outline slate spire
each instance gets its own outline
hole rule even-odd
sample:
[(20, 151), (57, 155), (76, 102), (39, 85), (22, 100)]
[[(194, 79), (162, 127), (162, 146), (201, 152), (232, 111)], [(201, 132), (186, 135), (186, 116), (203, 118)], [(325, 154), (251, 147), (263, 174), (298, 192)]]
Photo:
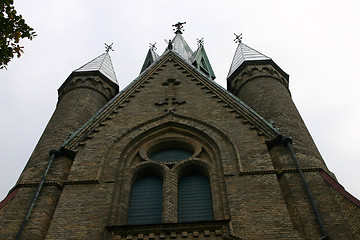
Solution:
[(117, 79), (115, 73), (110, 56), (108, 52), (106, 52), (87, 63), (81, 67), (73, 71), (74, 73), (87, 72), (99, 72), (114, 83), (118, 85)]
[(172, 41), (172, 47), (173, 45), (172, 51), (173, 51), (180, 55), (185, 60), (190, 63), (192, 63), (192, 57), (194, 53), (193, 52), (185, 40), (182, 35), (182, 32), (178, 30), (175, 34), (176, 34)]
[(266, 60), (270, 60), (272, 59), (268, 57), (261, 53), (246, 45), (240, 40), (239, 39), (237, 48), (227, 77), (228, 78), (245, 62), (261, 61)]

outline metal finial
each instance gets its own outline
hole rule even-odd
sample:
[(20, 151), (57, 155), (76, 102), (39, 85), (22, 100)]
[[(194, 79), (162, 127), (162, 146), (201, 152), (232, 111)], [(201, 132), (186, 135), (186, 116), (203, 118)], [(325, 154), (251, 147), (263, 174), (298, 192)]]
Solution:
[(107, 54), (110, 50), (114, 51), (112, 47), (113, 43), (112, 43), (109, 45), (105, 43), (105, 51)]
[(197, 39), (197, 41), (198, 47), (202, 46), (204, 43), (204, 38), (200, 38), (202, 39)]
[(151, 50), (156, 51), (157, 49), (155, 45), (156, 45), (156, 41), (154, 44), (149, 43), (150, 46), (149, 46)]
[(181, 32), (186, 30), (183, 30), (183, 26), (182, 25), (187, 23), (185, 22), (181, 22), (183, 23), (179, 22), (171, 26), (175, 27), (175, 29), (172, 29), (175, 31), (175, 35), (177, 33), (183, 33)]
[(241, 35), (238, 35), (234, 33), (235, 37), (234, 41), (236, 42), (234, 43), (241, 43), (242, 39), (242, 33), (239, 34)]

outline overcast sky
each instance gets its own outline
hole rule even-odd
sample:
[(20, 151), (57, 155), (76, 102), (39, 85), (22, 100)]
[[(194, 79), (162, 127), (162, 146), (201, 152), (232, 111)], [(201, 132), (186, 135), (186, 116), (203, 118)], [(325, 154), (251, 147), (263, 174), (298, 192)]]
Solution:
[(29, 25), (35, 29), (38, 35), (33, 41), (24, 41), (25, 53), (20, 59), (13, 60), (9, 65), (7, 70), (0, 70), (0, 201), (14, 185), (18, 178), (55, 108), (57, 100), (57, 90), (71, 72), (104, 52), (104, 43), (114, 43), (111, 57), (121, 89), (131, 82), (139, 74), (150, 43), (157, 42), (158, 53), (162, 54), (166, 46), (164, 39), (169, 39), (174, 37), (171, 25), (180, 21), (186, 21), (184, 37), (192, 49), (196, 50), (196, 39), (204, 37), (206, 50), (216, 76), (216, 81), (226, 88), (226, 78), (236, 47), (234, 40), (234, 33), (243, 33), (243, 42), (271, 58), (286, 72), (290, 75), (290, 88), (293, 98), (329, 169), (334, 172), (339, 182), (353, 195), (360, 199), (360, 145), (359, 138), (360, 106), (359, 60), (360, 52), (360, 1), (354, 0), (259, 1), (255, 0), (242, 1), (238, 0), (204, 1), (185, 0), (179, 1), (138, 1), (42, 0), (15, 0), (15, 7)]

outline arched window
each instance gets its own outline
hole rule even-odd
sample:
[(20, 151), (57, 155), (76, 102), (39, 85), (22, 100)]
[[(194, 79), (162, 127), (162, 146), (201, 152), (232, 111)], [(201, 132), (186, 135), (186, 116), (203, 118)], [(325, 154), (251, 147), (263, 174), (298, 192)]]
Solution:
[(192, 152), (184, 149), (174, 148), (168, 148), (170, 149), (166, 149), (156, 152), (150, 156), (150, 159), (154, 161), (161, 162), (174, 162), (183, 160), (188, 158), (192, 156), (193, 154)]
[(151, 176), (147, 176), (141, 178), (134, 182), (132, 189), (130, 201), (130, 205), (128, 215), (128, 224), (132, 225), (145, 224), (152, 224), (161, 223), (162, 211), (162, 186), (163, 184), (161, 179), (157, 177)]
[(178, 222), (186, 222), (205, 221), (209, 221), (213, 220), (212, 202), (210, 184), (209, 180), (205, 177), (199, 174), (191, 174), (193, 175), (188, 175), (180, 179), (178, 186)]

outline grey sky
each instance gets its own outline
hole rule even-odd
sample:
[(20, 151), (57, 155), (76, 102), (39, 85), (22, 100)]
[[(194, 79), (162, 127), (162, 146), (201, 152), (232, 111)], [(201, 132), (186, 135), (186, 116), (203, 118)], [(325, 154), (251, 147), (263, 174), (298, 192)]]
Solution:
[(114, 43), (115, 52), (110, 53), (121, 90), (138, 75), (146, 55), (150, 43), (157, 42), (158, 53), (162, 54), (166, 46), (164, 39), (169, 39), (174, 37), (171, 25), (180, 21), (186, 21), (184, 36), (191, 48), (196, 49), (196, 39), (204, 37), (205, 47), (216, 76), (216, 81), (226, 88), (226, 78), (236, 46), (233, 33), (243, 33), (243, 42), (253, 48), (270, 57), (286, 72), (290, 75), (290, 89), (294, 100), (322, 155), (330, 170), (334, 172), (338, 181), (351, 193), (360, 199), (360, 155), (358, 138), (360, 117), (360, 86), (358, 73), (359, 69), (360, 44), (360, 2), (355, 0), (333, 1), (329, 0), (283, 1), (234, 0), (210, 1), (121, 1), (19, 0), (14, 2), (16, 9), (36, 31), (38, 35), (32, 42), (25, 41), (25, 52), (23, 56), (10, 63), (7, 71), (0, 71), (0, 134), (0, 199), (4, 198), (9, 190), (16, 182), (50, 117), (56, 106), (58, 88), (72, 71), (104, 52), (104, 43)]

